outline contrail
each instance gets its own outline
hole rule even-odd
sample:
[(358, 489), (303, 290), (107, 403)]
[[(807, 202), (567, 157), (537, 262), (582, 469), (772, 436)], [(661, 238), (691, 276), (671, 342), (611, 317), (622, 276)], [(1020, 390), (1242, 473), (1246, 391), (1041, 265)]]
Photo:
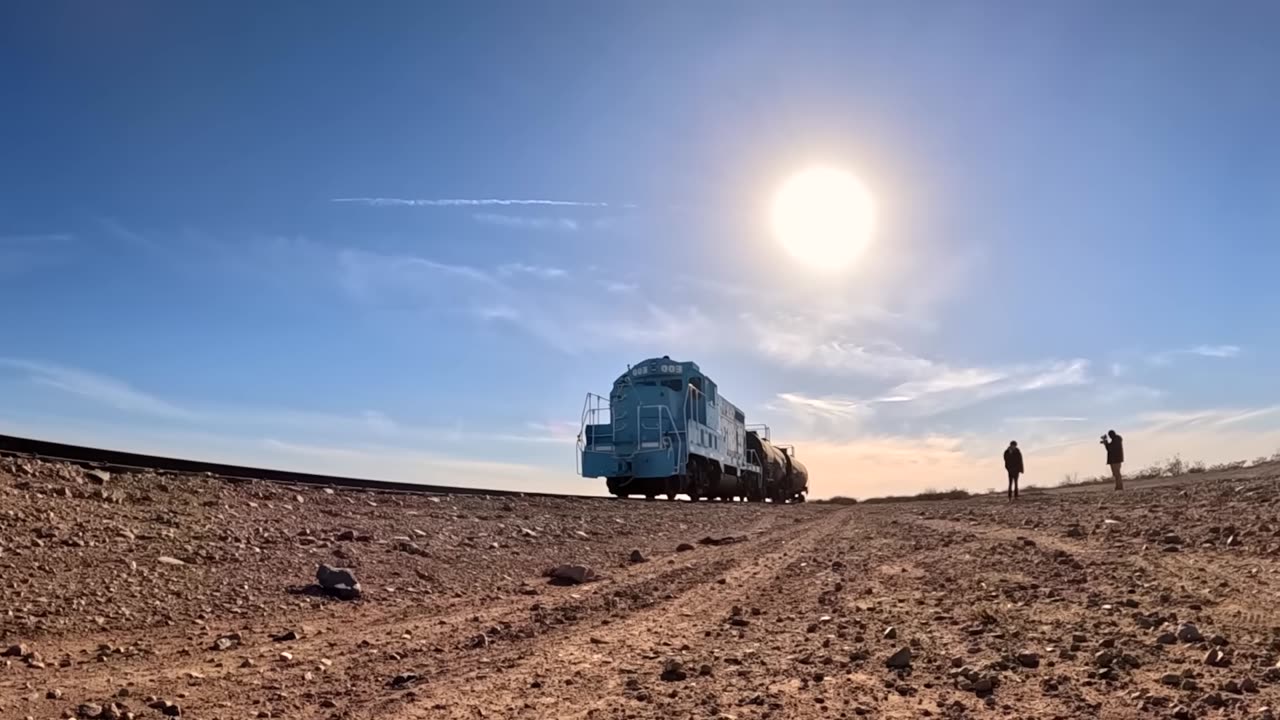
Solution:
[(539, 199), (508, 199), (494, 198), (462, 199), (458, 198), (426, 199), (379, 198), (362, 197), (358, 198), (333, 198), (331, 202), (359, 204), (378, 207), (397, 206), (433, 207), (474, 206), (505, 206), (528, 205), (582, 207), (610, 207), (609, 203)]

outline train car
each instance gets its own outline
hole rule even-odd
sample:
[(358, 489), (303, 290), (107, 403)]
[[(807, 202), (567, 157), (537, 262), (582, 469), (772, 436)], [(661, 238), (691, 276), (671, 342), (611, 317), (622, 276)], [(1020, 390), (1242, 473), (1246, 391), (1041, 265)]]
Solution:
[(747, 431), (745, 413), (721, 395), (716, 384), (695, 363), (673, 361), (668, 355), (639, 362), (616, 379), (608, 398), (589, 393), (584, 404), (577, 449), (581, 476), (605, 479), (608, 492), (619, 497), (642, 496), (651, 499), (664, 494), (669, 500), (683, 494), (694, 500), (707, 499), (786, 502), (802, 498), (807, 489), (807, 472), (794, 458), (794, 452), (776, 448), (767, 438)]
[(808, 489), (808, 472), (806, 467), (796, 459), (794, 446), (782, 446), (773, 444), (769, 436), (769, 426), (757, 426), (747, 431), (746, 443), (753, 456), (760, 458), (763, 496), (775, 502), (803, 502)]

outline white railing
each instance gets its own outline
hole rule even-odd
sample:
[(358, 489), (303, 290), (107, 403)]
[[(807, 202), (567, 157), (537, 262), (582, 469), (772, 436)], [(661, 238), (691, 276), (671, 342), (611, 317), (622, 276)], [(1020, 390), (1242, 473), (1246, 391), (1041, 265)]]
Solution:
[[(675, 474), (682, 474), (687, 464), (688, 442), (681, 442), (681, 437), (684, 433), (676, 423), (668, 405), (645, 405), (637, 407), (637, 447), (634, 454), (658, 452), (666, 452), (670, 464), (675, 465)], [(654, 410), (656, 415), (650, 425), (646, 425), (643, 419), (645, 410)], [(647, 440), (646, 431), (654, 432), (654, 440)], [(669, 430), (664, 423), (664, 419), (669, 421)]]

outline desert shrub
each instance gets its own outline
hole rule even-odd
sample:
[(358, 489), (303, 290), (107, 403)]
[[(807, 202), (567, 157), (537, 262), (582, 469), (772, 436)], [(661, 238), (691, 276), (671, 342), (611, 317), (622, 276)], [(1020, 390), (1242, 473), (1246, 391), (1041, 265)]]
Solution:
[(1231, 462), (1216, 464), (1209, 467), (1209, 472), (1219, 472), (1236, 470), (1244, 468), (1248, 466), (1248, 461), (1234, 461)]
[(1187, 473), (1194, 474), (1203, 473), (1206, 469), (1204, 463), (1201, 461), (1196, 461), (1189, 464), (1186, 469)]
[(850, 505), (857, 504), (858, 501), (854, 498), (842, 496), (835, 496), (827, 499), (814, 501), (817, 502), (840, 505)]
[(877, 504), (901, 502), (911, 502), (945, 500), (962, 500), (972, 497), (971, 493), (962, 489), (955, 488), (945, 491), (934, 489), (928, 489), (913, 496), (888, 496), (868, 499), (862, 502), (868, 504)]

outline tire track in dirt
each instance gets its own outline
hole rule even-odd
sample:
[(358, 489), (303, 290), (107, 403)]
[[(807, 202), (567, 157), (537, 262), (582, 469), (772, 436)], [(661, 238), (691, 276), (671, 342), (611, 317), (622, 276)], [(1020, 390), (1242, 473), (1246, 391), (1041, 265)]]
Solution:
[[(714, 658), (697, 656), (714, 629), (735, 627), (726, 623), (735, 605), (741, 606), (744, 626), (733, 630), (748, 650), (755, 626), (763, 620), (750, 609), (769, 606), (770, 598), (762, 595), (786, 569), (798, 565), (822, 542), (829, 540), (843, 523), (843, 513), (837, 511), (812, 521), (785, 528), (753, 541), (706, 552), (699, 565), (701, 578), (668, 591), (657, 604), (624, 610), (621, 617), (593, 617), (593, 628), (580, 621), (573, 631), (546, 637), (531, 645), (473, 658), (432, 679), (403, 700), (395, 697), (357, 717), (433, 718), (438, 717), (476, 717), (502, 707), (503, 717), (546, 716), (554, 702), (556, 717), (606, 716), (628, 702), (648, 711), (655, 707), (633, 699), (638, 695), (656, 699), (659, 691), (676, 691), (676, 687), (646, 689), (666, 658), (683, 658), (690, 676), (697, 677), (700, 665)], [(634, 678), (636, 687), (628, 689), (627, 680)]]
[[(328, 602), (321, 608), (329, 617), (309, 617), (293, 626), (299, 638), (277, 643), (268, 639), (290, 628), (273, 625), (204, 627), (133, 634), (123, 642), (118, 633), (111, 635), (116, 647), (138, 646), (144, 651), (127, 656), (109, 652), (99, 662), (92, 662), (101, 644), (91, 637), (41, 643), (46, 657), (72, 656), (77, 664), (58, 685), (81, 696), (111, 697), (121, 686), (135, 687), (135, 695), (149, 688), (185, 686), (187, 698), (203, 706), (230, 706), (248, 690), (268, 699), (263, 710), (275, 717), (332, 717), (334, 709), (316, 706), (322, 697), (340, 698), (341, 706), (357, 708), (382, 697), (395, 668), (412, 668), (424, 678), (488, 665), (483, 652), (474, 651), (476, 644), (493, 648), (515, 647), (545, 635), (570, 632), (583, 621), (623, 609), (646, 607), (724, 574), (751, 548), (774, 541), (781, 527), (784, 536), (809, 525), (781, 511), (734, 533), (742, 542), (722, 547), (702, 547), (690, 553), (665, 552), (606, 574), (606, 581), (571, 587), (544, 586), (545, 578), (529, 577), (537, 596), (517, 595), (478, 607), (469, 597), (427, 611), (414, 606), (380, 609), (376, 602), (353, 604)], [(210, 650), (213, 637), (239, 632), (246, 643), (229, 653)], [(1, 693), (8, 683), (0, 679)], [(15, 697), (24, 689), (14, 686)]]

